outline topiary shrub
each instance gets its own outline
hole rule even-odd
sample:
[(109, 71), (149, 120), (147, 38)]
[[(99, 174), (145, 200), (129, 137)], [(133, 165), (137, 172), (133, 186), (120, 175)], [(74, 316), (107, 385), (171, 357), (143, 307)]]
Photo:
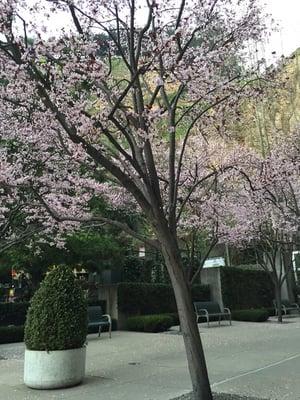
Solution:
[(87, 333), (87, 306), (83, 291), (70, 268), (63, 265), (55, 267), (48, 273), (37, 291), (32, 298), (28, 312), (25, 327), (25, 343), (28, 350), (63, 350), (83, 347), (85, 342)]
[(238, 310), (232, 311), (232, 319), (235, 320), (239, 321), (260, 322), (265, 322), (269, 318), (269, 314), (267, 310), (265, 309), (250, 309), (246, 310)]
[(153, 333), (167, 331), (173, 324), (173, 319), (170, 315), (166, 314), (155, 314), (153, 315), (148, 315), (131, 317), (127, 319), (127, 329), (131, 331), (149, 332)]

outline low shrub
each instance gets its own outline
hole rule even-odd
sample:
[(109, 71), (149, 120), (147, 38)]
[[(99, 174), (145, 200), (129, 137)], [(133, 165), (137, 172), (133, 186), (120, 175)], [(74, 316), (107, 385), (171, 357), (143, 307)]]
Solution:
[(172, 318), (173, 324), (172, 324), (173, 326), (177, 325), (181, 325), (180, 324), (178, 313), (167, 313), (169, 314), (164, 314), (170, 316)]
[(154, 333), (158, 332), (162, 332), (168, 330), (173, 324), (173, 319), (170, 315), (166, 314), (155, 314), (153, 315), (147, 315), (131, 317), (127, 319), (127, 329), (131, 331), (148, 332)]
[(250, 309), (246, 310), (238, 310), (232, 311), (232, 319), (235, 320), (239, 321), (260, 322), (265, 322), (269, 318), (269, 314), (267, 310), (265, 309)]
[(274, 307), (270, 307), (265, 309), (268, 311), (269, 316), (275, 316), (276, 314), (275, 308)]
[(0, 303), (0, 326), (4, 326), (13, 325), (20, 326), (25, 324), (26, 317), (27, 311), (29, 307), (29, 303), (27, 302), (19, 302), (21, 303), (15, 302), (17, 303)]
[(24, 338), (24, 326), (1, 326), (0, 329), (0, 344), (11, 343), (18, 342), (22, 342)]

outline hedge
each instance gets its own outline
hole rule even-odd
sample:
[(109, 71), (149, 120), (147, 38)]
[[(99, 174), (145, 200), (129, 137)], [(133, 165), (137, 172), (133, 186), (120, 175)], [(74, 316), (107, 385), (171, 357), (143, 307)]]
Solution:
[(102, 313), (105, 314), (106, 312), (106, 301), (104, 300), (88, 300), (87, 302), (88, 306), (101, 306), (102, 310)]
[(274, 286), (268, 273), (264, 271), (254, 270), (245, 270), (237, 268), (224, 267), (220, 269), (221, 273), (221, 282), (223, 301), (224, 305), (232, 310), (236, 310), (256, 308), (265, 308), (272, 307), (272, 301), (274, 297)]
[(17, 326), (24, 325), (26, 318), (27, 311), (29, 307), (29, 303), (27, 302), (23, 302), (17, 303), (19, 302), (15, 303), (0, 303), (0, 326), (17, 325)]
[(127, 319), (127, 329), (131, 331), (148, 332), (154, 333), (158, 332), (162, 332), (168, 330), (173, 324), (173, 320), (171, 316), (167, 314), (155, 314), (153, 315), (147, 315), (131, 317)]
[(18, 342), (22, 342), (24, 338), (24, 326), (1, 326), (0, 329), (0, 344), (11, 343)]
[(240, 321), (261, 322), (265, 322), (269, 318), (269, 314), (267, 310), (265, 309), (251, 309), (247, 310), (236, 310), (232, 312), (232, 319), (235, 320)]
[[(122, 312), (128, 315), (147, 315), (152, 314), (173, 313), (177, 312), (177, 309), (174, 294), (172, 286), (163, 284), (137, 283), (120, 283), (118, 286), (118, 309)], [(192, 289), (192, 295), (193, 301), (206, 301), (210, 300), (210, 291), (208, 285), (195, 285)]]

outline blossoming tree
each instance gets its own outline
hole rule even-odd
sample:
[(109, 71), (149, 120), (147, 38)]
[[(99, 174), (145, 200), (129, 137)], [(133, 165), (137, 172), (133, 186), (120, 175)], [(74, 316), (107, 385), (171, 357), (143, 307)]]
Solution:
[(299, 177), (300, 162), (299, 153), (299, 136), (297, 133), (287, 138), (272, 149), (269, 155), (265, 157), (251, 150), (240, 149), (239, 153), (242, 157), (237, 165), (238, 167), (226, 182), (227, 189), (226, 194), (222, 198), (221, 204), (227, 203), (222, 218), (226, 241), (239, 245), (253, 245), (257, 251), (257, 260), (261, 267), (269, 274), (274, 286), (274, 296), (276, 301), (278, 313), (278, 321), (282, 323), (282, 308), (281, 289), (292, 269), (292, 263), (291, 254), (294, 246), (299, 244), (299, 206), (300, 202)]
[[(232, 61), (242, 52), (248, 40), (259, 40), (263, 29), (262, 16), (254, 0), (186, 0), (176, 1), (136, 0), (74, 1), (60, 0), (27, 4), (17, 0), (0, 0), (0, 23), (1, 125), (0, 130), (3, 140), (14, 140), (21, 146), (15, 157), (24, 161), (32, 161), (29, 171), (24, 170), (24, 180), (29, 183), (36, 202), (40, 202), (48, 212), (45, 223), (49, 226), (54, 221), (65, 229), (90, 218), (87, 205), (94, 195), (104, 195), (115, 204), (126, 202), (129, 207), (139, 208), (150, 227), (150, 238), (135, 232), (128, 226), (100, 215), (91, 217), (100, 221), (114, 224), (161, 251), (174, 289), (193, 388), (194, 398), (198, 400), (212, 400), (203, 350), (194, 314), (178, 241), (178, 225), (196, 189), (217, 174), (219, 169), (211, 168), (206, 175), (198, 174), (198, 162), (201, 157), (202, 142), (196, 139), (224, 133), (224, 120), (236, 117), (236, 106), (242, 97), (251, 94), (248, 71), (232, 67)], [(66, 27), (52, 38), (47, 34), (48, 20), (54, 22), (56, 13), (65, 15)], [(191, 137), (197, 157), (191, 159)]]

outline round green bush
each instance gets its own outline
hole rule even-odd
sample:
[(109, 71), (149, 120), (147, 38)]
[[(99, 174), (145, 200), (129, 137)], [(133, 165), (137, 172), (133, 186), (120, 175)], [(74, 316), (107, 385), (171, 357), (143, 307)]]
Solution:
[(239, 321), (260, 322), (265, 322), (269, 318), (269, 314), (267, 310), (265, 309), (249, 309), (245, 310), (236, 310), (232, 312), (232, 319), (235, 320)]
[(83, 291), (70, 268), (63, 265), (55, 267), (48, 273), (33, 297), (28, 312), (25, 327), (25, 334), (24, 338), (27, 349), (32, 350), (63, 350), (83, 347), (85, 342), (87, 333), (87, 305)]

